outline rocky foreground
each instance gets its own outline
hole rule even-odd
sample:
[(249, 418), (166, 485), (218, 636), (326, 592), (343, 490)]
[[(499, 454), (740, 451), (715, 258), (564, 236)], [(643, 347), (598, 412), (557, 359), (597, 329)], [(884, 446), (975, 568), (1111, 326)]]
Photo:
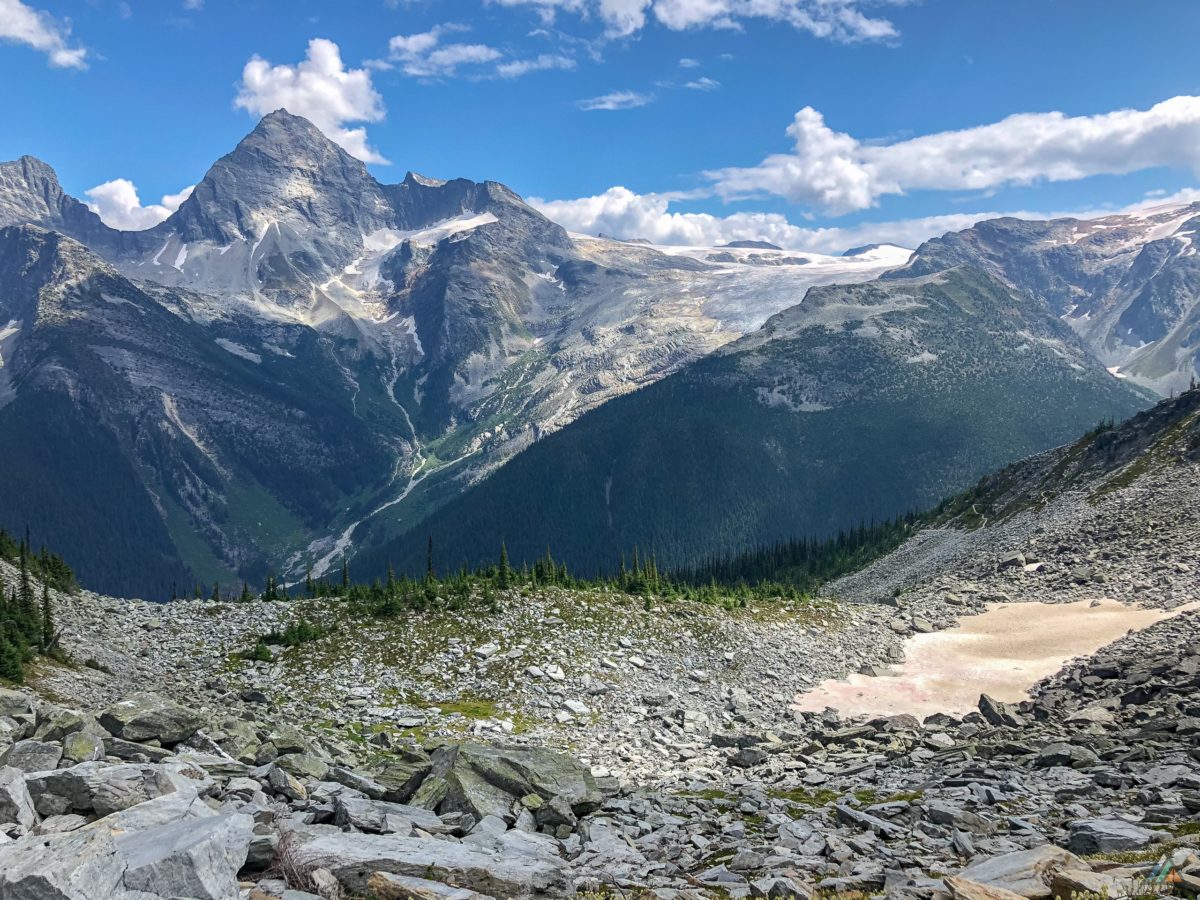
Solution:
[(222, 720), (149, 692), (135, 694), (92, 715), (20, 691), (0, 690), (0, 898), (123, 898), (556, 897), (583, 891), (654, 897), (869, 895), (904, 897), (1068, 897), (1074, 892), (1132, 896), (1168, 861), (1175, 889), (1200, 891), (1200, 860), (1192, 853), (1200, 826), (1200, 614), (1186, 613), (1124, 639), (1039, 685), (1032, 700), (1012, 707), (982, 697), (979, 710), (963, 718), (894, 716), (849, 724), (833, 714), (799, 716), (790, 728), (771, 732), (735, 728), (713, 732), (706, 741), (723, 762), (717, 779), (682, 778), (647, 790), (595, 773), (567, 753), (471, 740), (422, 749), (383, 738), (343, 753), (266, 711)]
[[(1185, 612), (1124, 638), (1038, 684), (1027, 701), (1006, 706), (985, 696), (970, 714), (842, 720), (835, 711), (798, 714), (789, 705), (795, 692), (856, 670), (885, 676), (911, 635), (943, 628), (995, 601), (1118, 599), (1171, 610), (1200, 598), (1200, 444), (1194, 393), (1121, 428), (1105, 445), (1038, 459), (967, 509), (985, 528), (927, 530), (862, 573), (831, 586), (828, 600), (744, 609), (650, 603), (601, 591), (503, 591), (487, 609), (436, 610), (387, 621), (363, 620), (338, 603), (152, 604), (80, 594), (53, 597), (71, 665), (39, 663), (25, 689), (0, 691), (0, 900), (135, 898), (437, 898), (609, 896), (673, 898), (856, 896), (990, 898), (1200, 894), (1200, 612)], [(318, 640), (256, 658), (245, 653), (260, 636), (303, 618), (331, 629)], [(1041, 472), (1059, 479), (1053, 494), (1039, 488)]]

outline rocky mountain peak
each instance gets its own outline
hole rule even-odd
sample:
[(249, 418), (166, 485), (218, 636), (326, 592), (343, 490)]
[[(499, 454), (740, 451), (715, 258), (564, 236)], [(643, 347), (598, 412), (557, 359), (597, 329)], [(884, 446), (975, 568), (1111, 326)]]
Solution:
[(70, 234), (84, 241), (103, 241), (109, 238), (112, 232), (90, 208), (63, 191), (55, 171), (51, 166), (36, 157), (25, 155), (14, 161), (0, 162), (0, 226), (9, 225), (33, 224)]
[(159, 227), (177, 233), (186, 242), (206, 240), (224, 244), (239, 240), (257, 240), (272, 223), (298, 228), (367, 233), (393, 224), (393, 216), (380, 186), (363, 164), (326, 137), (312, 122), (281, 109), (265, 116), (234, 150), (216, 162), (175, 214)]

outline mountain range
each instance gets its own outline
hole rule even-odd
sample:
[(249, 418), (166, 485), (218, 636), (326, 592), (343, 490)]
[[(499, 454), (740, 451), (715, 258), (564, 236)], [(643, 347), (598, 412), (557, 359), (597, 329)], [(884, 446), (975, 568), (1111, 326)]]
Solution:
[(51, 167), (29, 156), (0, 165), (0, 445), (12, 476), (0, 489), (0, 523), (65, 548), (84, 582), (111, 592), (159, 597), (176, 586), (328, 573), (349, 556), (359, 577), (422, 566), (429, 536), (445, 566), (489, 560), (505, 540), (516, 559), (540, 555), (548, 545), (576, 568), (609, 568), (636, 546), (675, 566), (782, 537), (817, 535), (928, 504), (1004, 463), (1062, 442), (1102, 418), (1121, 418), (1187, 382), (1196, 368), (1197, 259), (1190, 241), (1200, 206), (1167, 208), (1096, 220), (990, 221), (910, 250), (876, 244), (836, 258), (745, 241), (722, 247), (668, 247), (567, 233), (499, 183), (407, 176), (385, 185), (306, 120), (281, 110), (269, 115), (209, 170), (171, 217), (143, 232), (118, 231), (64, 191)]

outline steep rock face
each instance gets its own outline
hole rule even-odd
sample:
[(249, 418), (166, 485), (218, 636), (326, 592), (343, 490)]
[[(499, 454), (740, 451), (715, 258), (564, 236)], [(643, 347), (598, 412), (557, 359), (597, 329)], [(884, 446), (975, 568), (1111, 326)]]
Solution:
[(1012, 218), (995, 219), (922, 244), (907, 268), (891, 277), (927, 274), (965, 263), (981, 267), (1008, 283), (1040, 299), (1075, 330), (1105, 365), (1163, 395), (1186, 387), (1200, 368), (1200, 257), (1193, 242), (1200, 225), (1200, 204), (1155, 207), (1138, 213), (1087, 220), (1064, 219), (1034, 223)]
[(403, 420), (378, 418), (370, 428), (352, 414), (346, 384), (331, 358), (306, 331), (279, 329), (275, 352), (256, 353), (174, 313), (72, 239), (29, 226), (0, 228), (0, 321), (5, 322), (0, 348), (0, 442), (10, 473), (0, 491), (7, 526), (32, 525), (43, 540), (71, 548), (82, 578), (95, 584), (158, 597), (197, 578), (231, 580), (233, 570), (260, 571), (283, 550), (283, 535), (323, 526), (348, 496), (371, 484), (385, 486), (393, 476), (395, 433), (405, 430)]
[(357, 242), (363, 234), (394, 225), (394, 217), (381, 188), (362, 163), (333, 144), (309, 121), (280, 110), (266, 116), (232, 152), (216, 162), (177, 211), (155, 230), (177, 234), (185, 243), (208, 241), (224, 245), (240, 240), (257, 240), (271, 224), (296, 230), (315, 228), (311, 240)]
[(35, 224), (44, 228), (61, 232), (92, 246), (115, 249), (121, 243), (121, 233), (104, 224), (96, 214), (84, 204), (64, 192), (53, 169), (42, 161), (30, 156), (23, 156), (16, 161), (0, 162), (0, 226), (14, 224)]
[[(73, 434), (84, 458), (123, 459), (120, 497), (148, 497), (136, 522), (167, 522), (161, 558), (174, 560), (151, 578), (156, 596), (194, 576), (228, 578), (231, 571), (256, 579), (268, 564), (301, 576), (309, 562), (323, 572), (363, 540), (381, 541), (402, 531), (522, 450), (608, 400), (655, 382), (760, 325), (770, 314), (799, 302), (811, 284), (864, 280), (906, 260), (907, 254), (839, 259), (759, 249), (661, 248), (570, 236), (499, 183), (432, 179), (410, 173), (400, 184), (384, 185), (307, 121), (281, 110), (268, 116), (232, 151), (216, 163), (174, 215), (147, 232), (116, 232), (61, 190), (51, 168), (30, 158), (0, 165), (0, 224), (37, 224), (76, 238), (108, 262), (105, 278), (121, 278), (147, 312), (82, 293), (92, 305), (70, 328), (119, 329), (128, 337), (118, 354), (102, 342), (84, 357), (103, 366), (22, 368), (35, 347), (19, 315), (0, 320), (0, 354), (14, 361), (0, 381), (0, 403), (37, 406), (42, 377), (60, 379), (45, 408), (59, 410), (61, 425), (46, 442)], [(52, 455), (33, 460), (26, 506), (6, 512), (11, 527), (55, 528), (65, 501), (39, 502), (63, 483)], [(141, 410), (139, 423), (180, 416), (174, 442), (150, 451), (146, 433), (104, 412), (77, 424), (80, 396), (102, 410)], [(219, 361), (186, 370), (188, 353), (159, 346), (183, 329), (180, 347), (203, 346)], [(192, 445), (186, 467), (177, 460), (184, 430), (194, 430), (219, 463)], [(62, 387), (86, 369), (86, 391)], [(233, 509), (246, 510), (246, 522), (224, 524)], [(195, 430), (194, 415), (225, 437)], [(152, 388), (175, 398), (170, 414)], [(150, 582), (121, 588), (151, 593)], [(249, 483), (253, 497), (229, 488)], [(167, 322), (157, 335), (143, 325)], [(85, 495), (99, 484), (71, 487)]]
[(513, 559), (536, 559), (550, 548), (578, 570), (612, 569), (635, 546), (656, 552), (661, 565), (683, 565), (753, 544), (802, 535), (816, 536), (928, 506), (1003, 463), (1066, 441), (1102, 418), (1127, 416), (1148, 402), (1149, 397), (1105, 373), (1066, 325), (1047, 313), (1041, 303), (974, 268), (959, 267), (936, 275), (811, 290), (803, 303), (773, 317), (763, 328), (657, 384), (603, 406), (532, 448), (434, 515), (405, 538), (366, 553), (358, 566), (382, 571), (388, 560), (411, 569), (422, 564), (426, 537), (472, 563), (490, 561), (503, 539)]

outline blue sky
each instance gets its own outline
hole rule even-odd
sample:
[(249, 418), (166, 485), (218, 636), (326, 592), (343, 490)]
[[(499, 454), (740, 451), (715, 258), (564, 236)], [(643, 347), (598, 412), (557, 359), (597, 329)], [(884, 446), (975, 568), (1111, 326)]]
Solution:
[[(1200, 3), (1190, 0), (666, 0), (293, 0), (0, 0), (0, 76), (6, 86), (0, 159), (31, 153), (55, 166), (67, 191), (90, 200), (116, 225), (145, 227), (167, 211), (152, 205), (196, 182), (270, 108), (286, 104), (366, 159), (381, 181), (400, 180), (408, 168), (431, 176), (502, 180), (570, 227), (678, 243), (755, 236), (831, 252), (872, 238), (907, 242), (996, 213), (1056, 213), (1117, 208), (1194, 189), (1200, 167)], [(120, 178), (137, 187), (141, 208), (125, 184), (85, 193)]]

